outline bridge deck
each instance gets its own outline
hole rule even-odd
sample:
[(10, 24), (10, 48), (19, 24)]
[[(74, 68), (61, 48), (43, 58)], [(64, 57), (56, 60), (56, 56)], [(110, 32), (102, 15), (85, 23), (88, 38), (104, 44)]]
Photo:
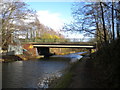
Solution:
[(78, 40), (76, 39), (67, 39), (63, 40), (63, 39), (58, 40), (54, 39), (56, 40), (46, 39), (44, 40), (38, 40), (34, 41), (30, 40), (31, 41), (27, 40), (30, 42), (24, 42), (28, 44), (33, 44), (34, 47), (42, 47), (55, 48), (95, 48), (96, 44), (95, 46), (95, 43), (87, 42), (80, 42), (79, 38)]
[(34, 47), (43, 47), (56, 48), (95, 48), (95, 45), (91, 45), (83, 44), (33, 44)]

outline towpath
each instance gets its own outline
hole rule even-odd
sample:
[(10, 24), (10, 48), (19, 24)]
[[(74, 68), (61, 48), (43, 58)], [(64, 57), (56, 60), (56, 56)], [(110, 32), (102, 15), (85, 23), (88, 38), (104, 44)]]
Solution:
[(78, 63), (80, 64), (77, 64), (72, 72), (73, 72), (73, 75), (72, 80), (69, 86), (67, 87), (70, 88), (98, 88), (102, 87), (100, 83), (100, 77), (101, 79), (99, 72), (100, 71), (97, 71), (94, 67), (93, 60), (87, 57), (85, 57)]

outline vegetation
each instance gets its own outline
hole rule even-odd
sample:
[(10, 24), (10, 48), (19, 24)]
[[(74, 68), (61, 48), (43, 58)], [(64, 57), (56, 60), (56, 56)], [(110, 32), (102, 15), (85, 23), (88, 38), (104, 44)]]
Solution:
[(1, 33), (0, 34), (2, 38), (2, 44), (1, 44), (3, 49), (6, 49), (8, 45), (8, 44), (13, 43), (14, 43), (13, 39), (16, 37), (14, 35), (16, 31), (20, 31), (25, 29), (26, 27), (26, 25), (24, 25), (24, 20), (26, 20), (28, 18), (32, 17), (34, 15), (34, 11), (30, 10), (26, 8), (26, 4), (23, 2), (16, 2), (12, 1), (6, 2), (8, 1), (4, 2), (0, 4), (2, 9), (0, 12), (1, 16), (0, 19), (2, 23), (0, 24), (2, 24), (2, 28), (0, 28), (1, 29)]
[(120, 66), (120, 29), (120, 23), (119, 25), (120, 19), (120, 2), (97, 2), (85, 3), (83, 7), (81, 4), (81, 1), (79, 4), (78, 2), (73, 4), (73, 11), (74, 21), (72, 24), (64, 26), (64, 28), (62, 29), (74, 32), (85, 33), (85, 35), (93, 36), (94, 38), (89, 41), (92, 42), (97, 42), (97, 52), (92, 54), (92, 60), (94, 64), (93, 64), (97, 71), (99, 71), (99, 73), (98, 77), (100, 77), (99, 82), (102, 86), (102, 87), (109, 88), (116, 88), (120, 87), (120, 74), (119, 70)]
[(30, 9), (28, 9), (27, 4), (24, 2), (18, 1), (20, 0), (14, 1), (16, 0), (9, 0), (11, 1), (6, 2), (8, 1), (3, 1), (0, 5), (2, 9), (0, 12), (1, 15), (0, 19), (2, 23), (0, 24), (2, 24), (2, 28), (0, 28), (0, 36), (2, 37), (2, 41), (1, 45), (2, 49), (7, 50), (9, 44), (20, 44), (20, 41), (18, 40), (25, 41), (35, 41), (35, 40), (37, 41), (46, 39), (55, 40), (55, 39), (58, 40), (61, 38), (64, 38), (60, 33), (56, 32), (52, 29), (40, 23), (40, 22), (37, 16), (36, 12)]
[(51, 31), (49, 34), (48, 32), (42, 33), (43, 34), (39, 37), (36, 37), (35, 40), (37, 42), (55, 42), (60, 41), (64, 41), (66, 40), (62, 37), (56, 34), (53, 34), (51, 33), (55, 31)]
[(120, 74), (119, 70), (120, 66), (120, 56), (119, 58), (120, 54), (120, 46), (119, 48), (120, 44), (120, 39), (113, 41), (112, 43), (107, 46), (103, 47), (97, 52), (92, 55), (94, 64), (95, 66), (95, 68), (97, 68), (99, 72), (101, 77), (100, 81), (103, 86), (104, 87), (109, 88), (107, 87), (112, 88), (116, 88), (120, 87)]
[[(90, 63), (83, 65), (83, 70), (85, 70), (86, 72), (86, 66), (88, 69), (89, 67), (91, 71), (90, 71), (87, 70), (87, 72), (91, 73), (92, 72), (92, 74), (94, 78), (91, 78), (91, 80), (95, 80), (93, 82), (95, 83), (95, 87), (97, 88), (119, 88), (120, 86), (120, 74), (119, 70), (120, 66), (120, 58), (119, 60), (120, 52), (120, 39), (116, 40), (107, 46), (103, 47), (97, 52), (91, 54), (91, 59), (89, 58), (87, 59), (86, 57), (79, 61), (87, 60)], [(62, 76), (59, 80), (56, 81), (58, 82), (53, 83), (53, 86), (51, 87), (58, 88), (68, 88), (70, 84), (71, 85), (73, 77), (74, 79), (75, 80), (79, 80), (82, 78), (78, 76), (77, 75), (77, 79), (75, 78), (74, 73), (77, 73), (75, 74), (76, 76), (78, 72), (75, 71), (77, 70), (82, 72), (80, 68), (81, 62), (76, 62), (78, 63), (73, 64), (71, 68), (68, 70), (66, 74)], [(86, 83), (89, 84), (89, 82)], [(78, 84), (79, 83), (74, 83), (77, 84)], [(90, 86), (93, 88), (94, 88), (94, 87)], [(84, 80), (83, 78), (82, 80)], [(75, 85), (77, 86), (79, 85)], [(83, 87), (85, 87), (84, 85)], [(93, 73), (92, 71), (93, 70)]]
[(63, 29), (68, 31), (72, 31), (81, 33), (85, 33), (85, 36), (90, 36), (94, 37), (95, 43), (96, 41), (99, 49), (100, 47), (105, 45), (105, 43), (110, 43), (117, 38), (119, 38), (120, 36), (120, 23), (119, 25), (120, 19), (120, 2), (94, 2), (84, 3), (78, 2), (73, 4), (73, 9), (72, 7), (73, 13), (72, 12), (74, 20), (72, 23), (73, 24), (68, 25), (66, 24)]
[(67, 72), (64, 76), (60, 78), (59, 82), (53, 87), (56, 88), (68, 88), (66, 87), (70, 84), (71, 80), (72, 74), (71, 72)]

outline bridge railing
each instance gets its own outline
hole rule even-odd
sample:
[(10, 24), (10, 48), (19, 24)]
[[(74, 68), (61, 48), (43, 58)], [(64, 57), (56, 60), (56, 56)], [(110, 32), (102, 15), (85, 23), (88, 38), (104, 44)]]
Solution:
[(59, 39), (49, 39), (45, 38), (47, 39), (22, 39), (19, 41), (24, 42), (42, 42), (40, 43), (48, 42), (46, 43), (52, 42), (50, 43), (54, 42), (52, 43), (57, 42), (82, 42), (82, 39), (74, 38), (69, 38), (63, 39), (65, 38), (61, 39), (63, 38)]

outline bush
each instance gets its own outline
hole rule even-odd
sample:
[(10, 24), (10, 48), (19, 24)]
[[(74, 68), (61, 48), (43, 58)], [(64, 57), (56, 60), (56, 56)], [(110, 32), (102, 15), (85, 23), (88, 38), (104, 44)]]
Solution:
[(95, 67), (99, 69), (101, 73), (102, 77), (103, 76), (102, 78), (102, 80), (103, 78), (102, 83), (104, 83), (104, 86), (108, 88), (108, 87), (111, 88), (109, 87), (113, 88), (120, 87), (120, 71), (119, 73), (120, 65), (120, 39), (113, 41), (112, 43), (108, 45), (103, 47), (99, 50), (98, 51), (97, 53), (96, 51), (94, 58), (95, 58), (94, 61)]

